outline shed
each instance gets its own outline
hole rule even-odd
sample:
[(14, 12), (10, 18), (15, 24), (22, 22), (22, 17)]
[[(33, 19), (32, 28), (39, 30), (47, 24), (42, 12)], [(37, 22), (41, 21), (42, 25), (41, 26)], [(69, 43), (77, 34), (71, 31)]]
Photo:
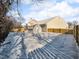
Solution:
[(47, 31), (51, 29), (68, 29), (68, 25), (64, 20), (64, 19), (58, 16), (56, 16), (45, 20), (39, 21), (38, 22), (38, 23), (42, 28), (43, 31)]

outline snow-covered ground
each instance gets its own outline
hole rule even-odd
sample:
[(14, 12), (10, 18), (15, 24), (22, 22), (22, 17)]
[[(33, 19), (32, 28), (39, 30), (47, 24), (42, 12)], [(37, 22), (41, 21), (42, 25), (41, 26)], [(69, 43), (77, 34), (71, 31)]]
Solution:
[(78, 47), (73, 36), (73, 35), (66, 34), (54, 33), (44, 33), (34, 34), (29, 32), (21, 33), (15, 32), (11, 32), (8, 36), (3, 44), (7, 43), (8, 41), (9, 43), (0, 47), (0, 59), (78, 59), (79, 53)]

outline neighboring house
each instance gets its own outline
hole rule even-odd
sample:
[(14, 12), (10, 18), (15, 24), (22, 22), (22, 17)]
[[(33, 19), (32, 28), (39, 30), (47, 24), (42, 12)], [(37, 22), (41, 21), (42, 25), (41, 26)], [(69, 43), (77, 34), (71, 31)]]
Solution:
[(38, 25), (38, 21), (37, 21), (34, 19), (30, 18), (30, 20), (27, 24), (28, 28), (27, 26), (28, 29), (33, 29), (33, 28), (37, 23)]
[[(54, 16), (56, 17), (53, 17), (49, 19), (44, 20), (36, 22), (35, 24), (39, 24), (41, 27), (43, 32), (46, 32), (50, 29), (68, 29), (68, 25), (64, 20), (64, 19), (58, 16)], [(33, 21), (33, 20), (32, 19), (32, 21)], [(34, 19), (34, 21), (35, 21), (35, 20)]]
[(37, 20), (30, 18), (30, 21), (26, 24), (29, 26), (33, 26), (37, 24), (39, 22)]

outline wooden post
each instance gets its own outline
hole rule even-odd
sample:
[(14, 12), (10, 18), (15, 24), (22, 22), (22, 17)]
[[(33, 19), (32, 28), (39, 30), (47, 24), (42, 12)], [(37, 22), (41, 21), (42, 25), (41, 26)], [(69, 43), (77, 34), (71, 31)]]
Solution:
[(75, 25), (77, 26), (74, 26), (74, 36), (78, 45), (79, 45), (79, 25)]

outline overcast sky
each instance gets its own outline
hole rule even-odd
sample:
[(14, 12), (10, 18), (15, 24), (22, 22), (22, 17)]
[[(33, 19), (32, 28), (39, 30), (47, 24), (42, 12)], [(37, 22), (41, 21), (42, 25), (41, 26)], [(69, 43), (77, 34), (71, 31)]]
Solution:
[[(20, 5), (19, 8), (20, 11), (22, 15), (25, 19), (26, 23), (30, 18), (38, 19), (36, 20), (41, 20), (52, 17), (57, 16), (63, 17), (65, 21), (69, 21), (78, 20), (79, 22), (79, 0), (45, 0), (39, 3), (37, 2), (33, 2), (30, 0), (22, 0)], [(18, 13), (16, 11), (12, 11), (13, 14), (18, 17), (16, 13)]]

